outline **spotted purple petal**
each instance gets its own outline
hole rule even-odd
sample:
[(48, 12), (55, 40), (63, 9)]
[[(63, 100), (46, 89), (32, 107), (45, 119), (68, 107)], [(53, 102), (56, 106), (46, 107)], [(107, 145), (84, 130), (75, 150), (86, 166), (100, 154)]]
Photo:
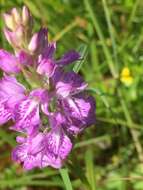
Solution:
[(87, 85), (80, 76), (73, 72), (70, 72), (63, 74), (63, 77), (62, 75), (60, 79), (56, 84), (56, 91), (57, 95), (59, 95), (65, 98), (66, 97), (70, 95), (76, 94), (83, 90), (87, 87)]
[[(62, 166), (63, 162), (66, 158), (71, 150), (72, 146), (71, 140), (64, 134), (63, 130), (59, 127), (55, 128), (52, 128), (54, 129), (50, 132), (49, 133), (47, 137), (48, 142), (47, 149), (48, 152), (47, 155), (49, 158), (49, 165), (56, 168), (60, 168)], [(57, 164), (57, 159), (60, 159), (61, 162)]]
[(18, 146), (13, 150), (12, 155), (13, 160), (20, 163), (23, 163), (23, 167), (27, 170), (29, 170), (36, 167), (42, 168), (47, 166), (51, 166), (55, 168), (59, 168), (63, 166), (62, 165), (67, 156), (71, 150), (72, 146), (71, 140), (65, 135), (61, 128), (54, 128), (48, 133), (39, 133), (34, 136), (30, 137), (30, 136), (25, 139), (26, 140), (20, 139), (20, 141), (21, 145)]
[(10, 128), (12, 129), (21, 132), (27, 132), (25, 133), (31, 134), (38, 130), (37, 129), (40, 123), (39, 108), (39, 102), (35, 99), (31, 99), (27, 98), (20, 103), (16, 105), (15, 110), (14, 117), (15, 115), (15, 125)]
[(95, 123), (95, 101), (93, 97), (91, 96), (89, 96), (85, 94), (77, 94), (79, 95), (75, 95), (71, 100), (70, 98), (67, 100), (68, 106), (71, 112), (70, 114), (75, 118), (82, 119), (80, 120), (84, 119), (82, 120), (87, 124), (85, 125), (90, 125)]
[(41, 159), (41, 153), (43, 145), (42, 146), (43, 140), (43, 134), (41, 133), (39, 133), (33, 137), (30, 137), (26, 138), (22, 141), (19, 143), (23, 143), (22, 144), (18, 146), (13, 150), (12, 155), (12, 159), (17, 162), (19, 163), (23, 163), (23, 166), (25, 170), (29, 170), (34, 168), (35, 167), (40, 167)]

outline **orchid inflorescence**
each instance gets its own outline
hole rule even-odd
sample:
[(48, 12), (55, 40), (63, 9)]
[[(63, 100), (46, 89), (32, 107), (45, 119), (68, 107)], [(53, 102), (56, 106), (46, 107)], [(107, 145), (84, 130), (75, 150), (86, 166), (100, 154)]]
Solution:
[[(14, 50), (14, 55), (2, 49), (0, 51), (0, 68), (3, 72), (3, 76), (0, 82), (0, 124), (2, 125), (11, 120), (13, 125), (9, 128), (22, 134), (15, 139), (19, 144), (12, 152), (12, 159), (17, 162), (23, 164), (24, 169), (29, 170), (36, 167), (42, 168), (47, 166), (51, 166), (55, 168), (61, 168), (73, 146), (73, 141), (75, 137), (87, 127), (95, 123), (95, 101), (93, 97), (88, 95), (87, 90), (86, 92), (87, 85), (79, 75), (72, 71), (68, 71), (67, 66), (73, 62), (81, 59), (80, 54), (73, 50), (66, 53), (58, 61), (54, 57), (56, 49), (56, 42), (48, 42), (48, 33), (46, 28), (41, 28), (38, 32), (33, 34), (32, 30), (33, 26), (33, 20), (28, 8), (24, 6), (21, 12), (14, 8), (8, 13), (4, 13), (4, 18), (5, 26), (4, 33), (6, 38)], [(25, 84), (21, 84), (23, 80)]]

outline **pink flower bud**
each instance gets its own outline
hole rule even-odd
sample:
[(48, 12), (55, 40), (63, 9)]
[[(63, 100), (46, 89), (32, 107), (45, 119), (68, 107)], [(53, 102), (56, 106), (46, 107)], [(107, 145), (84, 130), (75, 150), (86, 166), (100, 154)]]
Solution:
[(22, 40), (24, 33), (24, 28), (21, 26), (19, 26), (15, 32), (15, 34), (18, 40)]
[(38, 47), (38, 33), (35, 33), (32, 37), (30, 42), (28, 46), (28, 49), (32, 52), (36, 51), (36, 50)]
[(20, 14), (16, 8), (13, 8), (11, 11), (12, 14), (15, 22), (17, 23), (15, 24), (20, 24), (21, 23), (21, 19)]
[(14, 29), (15, 31), (16, 24), (12, 15), (5, 13), (4, 12), (3, 16), (5, 23), (8, 28), (13, 31)]
[(5, 36), (9, 43), (11, 45), (15, 48), (19, 48), (23, 42), (23, 32), (22, 27), (20, 27), (14, 32), (9, 31), (6, 27), (4, 30), (4, 32)]
[(17, 42), (16, 36), (14, 36), (13, 32), (11, 32), (6, 28), (4, 28), (4, 34), (6, 38), (10, 45), (14, 46), (15, 48), (16, 44), (16, 40)]
[(25, 6), (24, 6), (22, 10), (22, 21), (23, 25), (25, 25), (26, 26), (31, 18), (30, 12), (28, 8)]

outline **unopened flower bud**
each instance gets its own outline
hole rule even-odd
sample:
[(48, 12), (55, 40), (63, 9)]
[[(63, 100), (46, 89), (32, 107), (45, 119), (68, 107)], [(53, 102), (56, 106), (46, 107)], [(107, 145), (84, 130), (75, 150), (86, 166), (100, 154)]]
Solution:
[(13, 32), (10, 31), (6, 28), (4, 28), (4, 34), (6, 38), (10, 45), (15, 46), (16, 39), (14, 37)]
[(23, 31), (21, 27), (20, 27), (14, 32), (9, 31), (6, 27), (4, 30), (4, 33), (7, 40), (12, 47), (13, 45), (13, 48), (18, 48), (22, 45), (23, 41)]
[(25, 6), (24, 6), (22, 10), (22, 22), (24, 26), (26, 26), (31, 18), (30, 12), (28, 8)]
[(8, 28), (13, 31), (14, 29), (15, 31), (16, 24), (13, 16), (9, 14), (5, 13), (4, 12), (3, 16), (5, 23)]
[(20, 24), (21, 23), (21, 19), (20, 14), (16, 8), (13, 8), (11, 12), (15, 22), (17, 23), (15, 24)]
[(17, 39), (21, 40), (22, 39), (24, 34), (24, 30), (22, 26), (19, 26), (15, 32), (15, 33), (17, 37)]
[(32, 37), (30, 42), (28, 46), (28, 49), (32, 52), (36, 51), (36, 50), (38, 47), (38, 33), (35, 33)]
[(48, 41), (48, 30), (45, 28), (41, 28), (39, 32), (38, 33), (38, 42), (39, 48), (44, 48)]

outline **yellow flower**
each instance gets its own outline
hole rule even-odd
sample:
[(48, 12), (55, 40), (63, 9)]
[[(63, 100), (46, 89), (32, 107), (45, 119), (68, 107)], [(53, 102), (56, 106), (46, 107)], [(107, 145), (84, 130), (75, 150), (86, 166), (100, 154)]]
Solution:
[(133, 78), (130, 71), (128, 67), (124, 67), (121, 72), (120, 78), (121, 82), (125, 84), (126, 86), (130, 86), (133, 82)]

